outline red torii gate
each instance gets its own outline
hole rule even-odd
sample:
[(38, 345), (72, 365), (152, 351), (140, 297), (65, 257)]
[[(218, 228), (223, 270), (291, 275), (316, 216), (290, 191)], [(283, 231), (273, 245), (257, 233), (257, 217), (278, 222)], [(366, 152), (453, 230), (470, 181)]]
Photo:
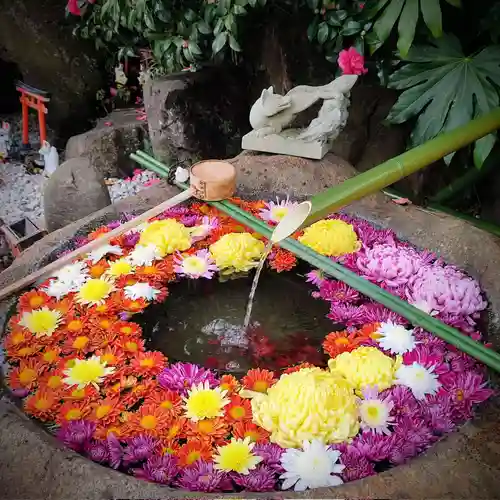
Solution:
[(45, 115), (49, 112), (45, 104), (50, 101), (50, 95), (49, 93), (30, 86), (22, 82), (18, 81), (16, 84), (16, 90), (21, 93), (20, 101), (22, 105), (22, 143), (25, 149), (29, 148), (29, 122), (28, 118), (29, 108), (37, 110), (39, 123), (40, 135), (40, 145), (42, 146), (47, 136)]

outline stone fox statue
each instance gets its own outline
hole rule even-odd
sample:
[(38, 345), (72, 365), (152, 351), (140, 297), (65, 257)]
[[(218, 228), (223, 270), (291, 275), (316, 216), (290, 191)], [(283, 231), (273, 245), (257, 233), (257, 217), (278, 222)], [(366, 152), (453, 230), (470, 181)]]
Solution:
[(295, 87), (284, 96), (278, 94), (274, 94), (272, 86), (263, 90), (259, 99), (255, 102), (250, 111), (250, 124), (260, 138), (272, 134), (278, 134), (289, 125), (297, 114), (308, 108), (320, 99), (324, 100), (335, 99), (342, 95), (348, 94), (355, 83), (357, 79), (357, 75), (343, 75), (326, 85), (317, 87), (304, 85)]

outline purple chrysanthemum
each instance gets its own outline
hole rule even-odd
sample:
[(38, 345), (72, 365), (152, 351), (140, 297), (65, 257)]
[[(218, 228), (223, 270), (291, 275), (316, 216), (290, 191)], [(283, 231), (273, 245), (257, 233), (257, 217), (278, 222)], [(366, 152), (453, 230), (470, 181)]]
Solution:
[(143, 435), (139, 435), (129, 440), (125, 449), (123, 457), (124, 464), (127, 465), (143, 461), (151, 457), (158, 448), (159, 444), (157, 440), (149, 436)]
[(90, 441), (96, 428), (96, 424), (95, 423), (83, 420), (74, 420), (65, 424), (58, 430), (57, 437), (69, 447), (77, 451), (81, 451), (86, 444)]
[(106, 225), (107, 228), (111, 230), (113, 230), (119, 227), (122, 223), (120, 220), (114, 220), (116, 221), (112, 221)]
[(362, 323), (392, 323), (404, 325), (408, 324), (408, 320), (397, 314), (381, 304), (375, 303), (367, 303), (360, 306), (360, 314), (362, 314)]
[(412, 365), (413, 363), (417, 363), (428, 369), (432, 369), (434, 373), (441, 375), (449, 371), (449, 365), (444, 361), (443, 357), (437, 354), (433, 354), (428, 346), (419, 344), (411, 351), (403, 354), (403, 361), (405, 365)]
[(431, 354), (442, 357), (445, 353), (447, 349), (447, 344), (443, 340), (432, 334), (423, 330), (421, 327), (416, 327), (413, 332), (416, 340), (419, 344), (428, 348)]
[(187, 214), (190, 212), (189, 208), (182, 206), (177, 206), (168, 209), (162, 213), (160, 218), (165, 219), (169, 218), (173, 218)]
[(369, 431), (365, 431), (353, 440), (352, 445), (358, 449), (363, 456), (372, 461), (382, 461), (387, 459), (390, 453), (391, 445), (391, 441), (390, 436)]
[(146, 480), (166, 485), (171, 483), (177, 475), (179, 471), (179, 468), (177, 464), (177, 458), (169, 454), (161, 456), (154, 456), (148, 459), (142, 468), (132, 470), (135, 476)]
[(107, 444), (109, 453), (109, 457), (110, 465), (113, 469), (118, 469), (121, 465), (123, 454), (123, 449), (119, 440), (113, 433), (109, 433), (107, 437)]
[(100, 440), (92, 440), (86, 444), (84, 448), (85, 454), (88, 458), (95, 462), (103, 464), (108, 463), (110, 456), (108, 447), (106, 441)]
[(276, 444), (272, 443), (259, 443), (254, 446), (252, 451), (254, 455), (259, 456), (263, 458), (262, 464), (268, 466), (274, 470), (278, 473), (283, 473), (284, 470), (281, 464), (281, 459), (282, 455), (285, 451), (285, 449)]
[(414, 276), (408, 281), (408, 290), (407, 294), (409, 303), (416, 305), (429, 313), (442, 313), (456, 315), (469, 316), (485, 309), (487, 304), (483, 299), (479, 285), (476, 280), (467, 276), (461, 271), (452, 266), (443, 266), (435, 264), (431, 266), (422, 266)]
[(360, 450), (352, 445), (346, 445), (341, 453), (340, 461), (345, 467), (341, 474), (342, 477), (345, 482), (361, 479), (375, 474), (374, 466)]
[(198, 460), (189, 467), (182, 470), (180, 475), (176, 482), (176, 485), (191, 491), (211, 492), (220, 491), (227, 488), (223, 486), (228, 483), (228, 478), (227, 474), (214, 468), (213, 463), (202, 460)]
[(196, 225), (200, 219), (199, 216), (191, 214), (185, 214), (187, 215), (182, 215), (179, 219), (179, 220), (183, 225), (187, 227), (191, 227)]
[(476, 321), (472, 318), (477, 316), (476, 315), (468, 316), (459, 315), (455, 314), (442, 313), (437, 315), (437, 318), (445, 323), (466, 333), (470, 334), (474, 332), (476, 328)]
[(451, 370), (455, 372), (464, 372), (473, 370), (477, 364), (475, 359), (463, 352), (450, 350), (446, 353), (445, 358), (449, 362)]
[(335, 280), (323, 280), (319, 287), (319, 296), (324, 300), (334, 303), (353, 303), (358, 301), (360, 297), (359, 292), (342, 282)]
[(417, 400), (410, 390), (406, 387), (399, 385), (397, 385), (382, 392), (383, 395), (390, 395), (394, 405), (391, 414), (395, 416), (397, 421), (406, 417), (410, 417), (419, 411), (419, 405)]
[(423, 413), (425, 414), (428, 425), (433, 432), (440, 434), (448, 433), (452, 431), (455, 427), (452, 417), (453, 411), (452, 401), (449, 394), (444, 394), (443, 391), (436, 395), (430, 395), (425, 402), (421, 404)]
[(315, 286), (319, 287), (323, 282), (325, 278), (324, 272), (318, 269), (315, 269), (305, 274), (306, 278), (306, 282), (310, 283)]
[(122, 242), (123, 246), (127, 248), (134, 248), (140, 239), (140, 232), (134, 231), (124, 235), (123, 238)]
[(163, 388), (181, 392), (179, 393), (186, 395), (188, 390), (195, 384), (197, 385), (206, 381), (208, 382), (211, 388), (215, 387), (218, 383), (218, 382), (215, 376), (211, 371), (190, 363), (184, 363), (180, 362), (172, 365), (162, 371), (158, 377), (159, 383)]
[(343, 304), (331, 303), (330, 313), (326, 316), (330, 319), (335, 323), (339, 323), (348, 326), (354, 326), (359, 325), (363, 323), (364, 314), (364, 310), (360, 307), (353, 306), (348, 304)]
[(491, 397), (494, 391), (486, 387), (486, 383), (481, 375), (473, 372), (465, 372), (461, 373), (455, 372), (451, 372), (441, 377), (443, 389), (449, 394), (452, 404), (454, 417), (458, 420), (464, 420), (470, 418), (473, 413), (473, 405), (481, 403)]
[(236, 474), (232, 475), (232, 478), (237, 485), (248, 491), (259, 492), (274, 491), (276, 484), (276, 474), (274, 470), (265, 465), (258, 465), (255, 469), (251, 470), (250, 473), (245, 475), (241, 474)]
[(407, 284), (410, 279), (416, 274), (423, 264), (423, 260), (418, 252), (414, 249), (410, 247), (398, 246), (390, 244), (376, 244), (371, 248), (359, 253), (357, 260), (357, 265), (360, 275), (369, 280), (376, 283), (382, 283), (388, 288), (396, 288)]

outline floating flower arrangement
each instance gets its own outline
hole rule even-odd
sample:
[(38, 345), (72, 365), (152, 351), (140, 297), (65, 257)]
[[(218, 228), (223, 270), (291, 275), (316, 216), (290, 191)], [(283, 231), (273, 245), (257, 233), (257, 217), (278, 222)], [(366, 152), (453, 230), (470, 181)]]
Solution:
[[(281, 359), (281, 372), (252, 368), (241, 380), (189, 363), (172, 363), (160, 352), (146, 351), (140, 325), (130, 320), (150, 305), (168, 298), (168, 284), (183, 279), (206, 279), (249, 272), (256, 266), (266, 247), (262, 238), (203, 203), (188, 207), (175, 208), (125, 234), (60, 270), (55, 276), (21, 296), (4, 345), (10, 367), (7, 377), (11, 390), (23, 399), (25, 412), (48, 425), (66, 445), (94, 461), (143, 479), (188, 490), (206, 492), (296, 490), (332, 486), (373, 475), (416, 456), (473, 415), (474, 406), (486, 400), (493, 392), (487, 387), (485, 369), (475, 360), (342, 283), (312, 269), (305, 279), (314, 287), (313, 297), (330, 303), (329, 318), (346, 329), (325, 334), (323, 348), (329, 363), (313, 365), (307, 356)], [(365, 221), (335, 214), (294, 235), (303, 243), (478, 340), (481, 336), (476, 322), (487, 305), (477, 282), (457, 269), (398, 240), (393, 231), (376, 229)], [(275, 225), (285, 215), (292, 201), (284, 200), (270, 203), (233, 200), (254, 215)], [(276, 247), (267, 258), (268, 267), (276, 272), (290, 271), (297, 263), (293, 254)], [(74, 241), (77, 246), (96, 239), (120, 224), (116, 221)], [(272, 357), (275, 352), (267, 337), (257, 337), (259, 358)]]

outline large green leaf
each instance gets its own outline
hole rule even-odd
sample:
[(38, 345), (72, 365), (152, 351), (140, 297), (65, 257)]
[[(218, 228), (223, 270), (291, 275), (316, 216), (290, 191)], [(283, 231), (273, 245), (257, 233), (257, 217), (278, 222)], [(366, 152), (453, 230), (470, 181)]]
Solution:
[[(500, 97), (495, 85), (500, 87), (500, 46), (491, 46), (483, 50), (477, 55), (466, 57), (463, 53), (457, 38), (447, 35), (427, 46), (413, 46), (408, 55), (408, 63), (392, 74), (389, 80), (389, 86), (396, 89), (405, 89), (389, 113), (387, 120), (392, 123), (402, 123), (414, 117), (418, 117), (411, 135), (412, 146), (422, 144), (442, 132), (451, 130), (465, 124), (475, 117), (485, 114), (500, 104)], [(496, 137), (493, 133), (475, 143), (474, 152), (474, 163), (479, 169), (493, 147)]]
[[(368, 11), (365, 15), (369, 18), (374, 19), (373, 30), (379, 43), (370, 45), (372, 53), (387, 40), (397, 25), (398, 33), (398, 39), (397, 46), (402, 58), (406, 56), (414, 40), (417, 24), (421, 18), (427, 26), (434, 37), (437, 38), (442, 35), (442, 14), (440, 4), (440, 0), (380, 0), (372, 6), (368, 7)], [(459, 0), (443, 0), (457, 7), (460, 6)]]

